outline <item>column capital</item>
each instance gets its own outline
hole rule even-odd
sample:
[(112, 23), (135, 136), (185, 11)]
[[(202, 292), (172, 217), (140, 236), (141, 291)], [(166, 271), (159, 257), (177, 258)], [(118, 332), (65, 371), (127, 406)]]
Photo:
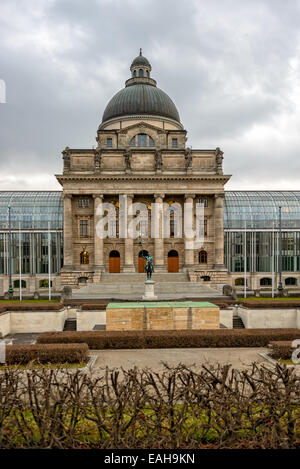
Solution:
[(128, 194), (123, 194), (125, 195), (129, 198), (133, 198), (132, 199), (134, 198), (134, 194), (130, 193)]
[(164, 193), (155, 193), (154, 196), (155, 200), (156, 198), (160, 198), (164, 199), (165, 195)]
[(104, 195), (102, 194), (92, 194), (93, 199), (100, 198), (98, 199), (103, 199), (104, 197)]
[(190, 198), (194, 199), (196, 196), (195, 194), (185, 194), (184, 197), (185, 199)]
[(224, 198), (225, 196), (225, 194), (223, 193), (219, 194), (214, 194), (214, 198), (216, 199), (220, 198)]
[(62, 195), (63, 199), (70, 199), (71, 200), (73, 196), (74, 195), (70, 194), (63, 193)]

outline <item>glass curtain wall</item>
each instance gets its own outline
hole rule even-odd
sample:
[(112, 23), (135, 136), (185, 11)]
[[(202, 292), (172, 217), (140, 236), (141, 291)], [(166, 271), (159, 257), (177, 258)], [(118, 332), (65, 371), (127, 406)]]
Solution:
[(279, 246), (279, 209), (281, 205), (282, 223), (282, 231), (281, 235), (282, 243), (282, 272), (296, 272), (300, 270), (300, 192), (284, 191), (280, 192), (248, 191), (229, 191), (225, 193), (224, 214), (224, 244), (225, 264), (230, 272), (244, 272), (244, 260), (245, 256), (244, 247), (246, 231), (247, 253), (247, 272), (272, 272), (272, 262), (275, 273), (278, 270)]
[(9, 270), (9, 210), (10, 206), (11, 258), (12, 274), (18, 274), (20, 270), (20, 263), (22, 274), (48, 273), (48, 259), (49, 231), (50, 233), (50, 267), (53, 274), (59, 273), (63, 263), (63, 204), (61, 192), (38, 192), (0, 192), (0, 274), (8, 274)]

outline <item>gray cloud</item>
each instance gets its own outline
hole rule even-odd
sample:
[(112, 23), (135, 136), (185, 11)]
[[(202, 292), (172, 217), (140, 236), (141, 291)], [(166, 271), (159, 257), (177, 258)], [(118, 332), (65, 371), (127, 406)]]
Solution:
[(225, 153), (225, 171), (234, 175), (227, 188), (253, 189), (258, 188), (297, 189), (300, 160), (297, 156), (299, 143), (298, 131), (300, 124), (300, 40), (299, 35), (300, 3), (293, 0), (253, 0), (247, 3), (236, 0), (207, 0), (201, 2), (194, 0), (57, 0), (2, 0), (0, 6), (0, 28), (2, 43), (0, 54), (0, 78), (5, 80), (7, 89), (7, 103), (0, 106), (0, 189), (55, 189), (59, 187), (53, 175), (62, 169), (61, 152), (66, 145), (75, 148), (89, 148), (95, 145), (95, 135), (107, 102), (124, 84), (129, 75), (129, 67), (140, 46), (152, 64), (153, 76), (175, 102), (193, 148), (214, 148), (220, 145)]

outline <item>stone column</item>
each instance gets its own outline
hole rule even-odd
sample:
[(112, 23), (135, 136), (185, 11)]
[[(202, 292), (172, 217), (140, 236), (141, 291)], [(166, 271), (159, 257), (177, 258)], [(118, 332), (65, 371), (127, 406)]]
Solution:
[[(133, 239), (134, 238), (130, 237), (129, 238), (128, 229), (127, 230), (127, 236), (125, 239), (125, 260), (123, 270), (123, 272), (135, 272), (134, 260)], [(134, 195), (132, 194), (127, 194), (127, 228), (128, 228), (130, 221), (133, 219), (132, 215), (128, 215), (128, 213), (129, 209), (133, 202), (133, 199)]]
[(226, 270), (224, 263), (224, 237), (223, 206), (224, 194), (215, 194), (214, 218), (215, 232), (215, 263), (213, 268), (217, 270)]
[(73, 227), (72, 204), (72, 195), (67, 194), (63, 194), (64, 221), (64, 228), (63, 233), (64, 245), (63, 250), (64, 254), (63, 269), (66, 270), (73, 270), (73, 255), (72, 251), (73, 243), (73, 232), (72, 234)]
[[(183, 228), (184, 232), (185, 256), (185, 260), (184, 267), (187, 269), (193, 266), (194, 264), (194, 249), (190, 247), (194, 240), (194, 238), (189, 236), (189, 234), (185, 232), (185, 218), (184, 220), (184, 224)], [(186, 194), (185, 197), (185, 203), (188, 204), (192, 204), (192, 224), (191, 228), (194, 229), (194, 210), (193, 199), (195, 198), (195, 194)], [(186, 215), (186, 208), (184, 211), (184, 218)]]
[(100, 272), (104, 271), (104, 239), (97, 235), (97, 223), (101, 220), (102, 216), (101, 214), (100, 216), (102, 203), (103, 195), (96, 194), (98, 195), (93, 195), (94, 201), (94, 270)]
[(160, 204), (161, 209), (158, 210), (158, 213), (155, 214), (157, 218), (156, 220), (158, 232), (158, 237), (154, 238), (154, 269), (157, 273), (157, 271), (165, 271), (164, 254), (164, 249), (163, 226), (163, 212), (162, 208), (163, 200), (165, 196), (164, 194), (154, 194), (155, 202), (156, 204)]

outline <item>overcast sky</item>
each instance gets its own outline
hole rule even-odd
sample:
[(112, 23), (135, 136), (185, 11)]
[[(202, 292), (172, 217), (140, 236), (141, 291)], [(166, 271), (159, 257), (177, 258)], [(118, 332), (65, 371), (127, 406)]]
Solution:
[(62, 172), (61, 151), (67, 146), (74, 148), (90, 148), (95, 146), (96, 131), (107, 103), (114, 94), (122, 88), (129, 75), (129, 66), (141, 47), (152, 65), (152, 75), (157, 81), (159, 87), (169, 94), (178, 108), (182, 123), (188, 132), (188, 146), (205, 149), (220, 147), (224, 152), (224, 171), (233, 176), (226, 189), (300, 189), (300, 0), (0, 0), (0, 79), (6, 83), (6, 104), (0, 104), (0, 190), (31, 190), (61, 189), (53, 174)]

